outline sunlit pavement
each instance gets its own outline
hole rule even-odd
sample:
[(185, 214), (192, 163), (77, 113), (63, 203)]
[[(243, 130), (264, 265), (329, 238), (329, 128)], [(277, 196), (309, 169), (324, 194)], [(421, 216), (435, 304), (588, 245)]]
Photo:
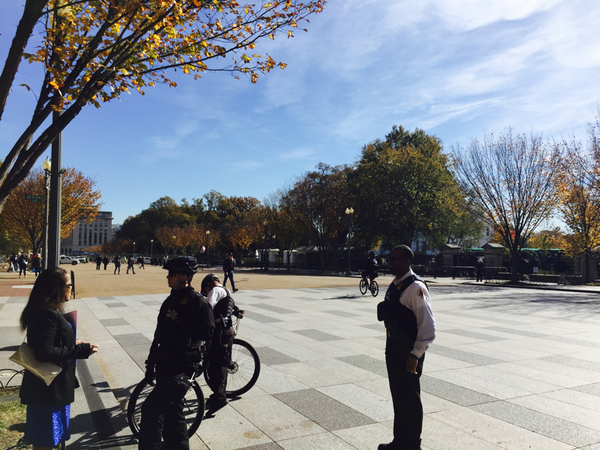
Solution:
[[(521, 289), (484, 286), (457, 280), (429, 280), (438, 332), (437, 338), (427, 353), (422, 386), (425, 414), (422, 449), (600, 449), (600, 289), (586, 288), (585, 292), (562, 289)], [(253, 389), (203, 422), (191, 445), (196, 449), (376, 449), (379, 443), (391, 441), (393, 414), (384, 361), (384, 328), (375, 318), (375, 306), (382, 299), (388, 279), (382, 278), (379, 297), (361, 296), (357, 288), (336, 288), (240, 291), (235, 294), (237, 304), (248, 312), (240, 327), (239, 337), (252, 343), (261, 357), (261, 376)], [(83, 388), (76, 391), (69, 448), (136, 448), (122, 411), (133, 388), (141, 379), (159, 307), (166, 295), (87, 298), (70, 302), (70, 307), (78, 311), (78, 337), (100, 345), (100, 353), (78, 364), (78, 375)], [(0, 367), (16, 367), (7, 359), (24, 338), (18, 331), (18, 319), (27, 297), (0, 297)]]

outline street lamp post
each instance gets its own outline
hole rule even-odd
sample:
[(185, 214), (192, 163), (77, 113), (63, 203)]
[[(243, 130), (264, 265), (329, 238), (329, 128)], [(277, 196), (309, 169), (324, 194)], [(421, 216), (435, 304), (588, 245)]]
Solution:
[(51, 168), (51, 164), (50, 159), (46, 158), (42, 165), (44, 171), (45, 189), (44, 193), (45, 199), (44, 223), (43, 227), (42, 250), (42, 270), (46, 270), (48, 266), (48, 224), (49, 204), (50, 178)]
[(152, 265), (153, 251), (153, 244), (154, 240), (152, 238), (151, 240), (151, 257), (150, 255), (151, 263)]
[[(60, 263), (61, 224), (62, 176), (64, 172), (62, 168), (62, 136), (60, 132), (52, 142), (51, 157), (52, 162), (51, 166), (50, 185), (49, 218), (47, 268), (59, 267)], [(60, 112), (53, 112), (53, 122), (57, 122), (60, 117)]]
[(348, 235), (347, 236), (348, 258), (347, 276), (352, 276), (351, 267), (351, 236), (353, 221), (353, 215), (354, 211), (352, 207), (345, 209), (345, 213), (347, 216)]
[(135, 255), (135, 240), (133, 243), (133, 255)]
[(209, 257), (210, 239), (210, 230), (207, 230), (206, 232), (207, 242), (206, 251), (207, 255), (206, 260), (206, 266), (208, 269), (209, 263)]

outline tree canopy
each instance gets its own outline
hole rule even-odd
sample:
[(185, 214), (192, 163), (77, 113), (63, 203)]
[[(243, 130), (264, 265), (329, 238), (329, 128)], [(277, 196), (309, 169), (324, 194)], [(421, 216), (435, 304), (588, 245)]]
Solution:
[[(167, 76), (167, 70), (179, 70), (198, 79), (203, 72), (216, 71), (247, 75), (255, 83), (260, 73), (266, 73), (277, 67), (284, 68), (285, 63), (275, 61), (270, 55), (257, 53), (256, 47), (259, 40), (283, 34), (289, 37), (309, 15), (322, 11), (325, 0), (298, 1), (294, 0), (273, 1), (256, 4), (241, 4), (233, 0), (26, 0), (0, 79), (0, 120), (23, 56), (31, 63), (40, 63), (44, 70), (39, 86), (23, 86), (28, 89), (37, 91), (37, 102), (31, 116), (30, 123), (13, 145), (0, 168), (0, 212), (10, 192), (25, 178), (37, 160), (56, 137), (80, 112), (85, 105), (91, 104), (97, 107), (131, 90), (144, 94), (146, 88), (162, 82), (174, 87), (176, 83)], [(24, 52), (37, 25), (41, 28), (41, 42), (34, 42), (35, 51), (28, 53)], [(61, 112), (50, 124), (47, 120), (53, 112)]]
[(484, 141), (473, 140), (467, 148), (453, 147), (453, 160), (455, 172), (465, 195), (473, 209), (481, 218), (491, 224), (501, 235), (505, 245), (510, 251), (512, 263), (512, 281), (518, 281), (518, 259), (520, 249), (540, 223), (547, 218), (558, 204), (561, 178), (561, 161), (559, 147), (537, 135), (528, 136), (514, 133), (510, 129), (497, 136), (492, 134), (485, 136)]
[[(43, 171), (35, 168), (11, 193), (8, 198), (4, 209), (0, 215), (4, 230), (9, 233), (12, 240), (30, 248), (35, 252), (42, 247), (42, 242), (45, 206), (44, 200), (34, 202), (26, 198), (26, 195), (44, 196), (45, 186), (45, 179)], [(100, 192), (95, 189), (95, 181), (72, 168), (66, 168), (63, 176), (61, 210), (61, 239), (69, 236), (79, 221), (84, 219), (90, 222), (96, 217), (99, 209)]]
[(350, 183), (357, 223), (361, 229), (357, 236), (367, 248), (381, 241), (386, 249), (398, 244), (410, 244), (418, 238), (422, 242), (427, 242), (429, 248), (436, 248), (445, 243), (452, 233), (460, 234), (461, 222), (456, 218), (468, 213), (464, 205), (464, 199), (448, 167), (448, 161), (438, 138), (418, 129), (411, 133), (402, 127), (395, 126), (384, 140), (377, 140), (363, 147), (361, 157), (350, 174)]

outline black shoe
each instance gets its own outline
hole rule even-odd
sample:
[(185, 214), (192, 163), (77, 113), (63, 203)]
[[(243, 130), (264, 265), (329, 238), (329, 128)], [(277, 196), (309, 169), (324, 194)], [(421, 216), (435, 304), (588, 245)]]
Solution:
[(206, 408), (209, 413), (215, 412), (221, 409), (226, 406), (228, 402), (227, 398), (218, 397), (216, 396), (212, 396), (207, 399), (206, 406)]
[(233, 291), (234, 293), (238, 291), (240, 289), (233, 289)]

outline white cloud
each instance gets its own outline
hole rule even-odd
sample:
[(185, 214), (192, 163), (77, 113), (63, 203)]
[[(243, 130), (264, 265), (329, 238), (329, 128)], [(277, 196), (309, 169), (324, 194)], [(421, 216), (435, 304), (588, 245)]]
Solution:
[(297, 149), (279, 154), (279, 161), (300, 160), (304, 160), (312, 158), (315, 154), (314, 149), (310, 148), (297, 148)]

